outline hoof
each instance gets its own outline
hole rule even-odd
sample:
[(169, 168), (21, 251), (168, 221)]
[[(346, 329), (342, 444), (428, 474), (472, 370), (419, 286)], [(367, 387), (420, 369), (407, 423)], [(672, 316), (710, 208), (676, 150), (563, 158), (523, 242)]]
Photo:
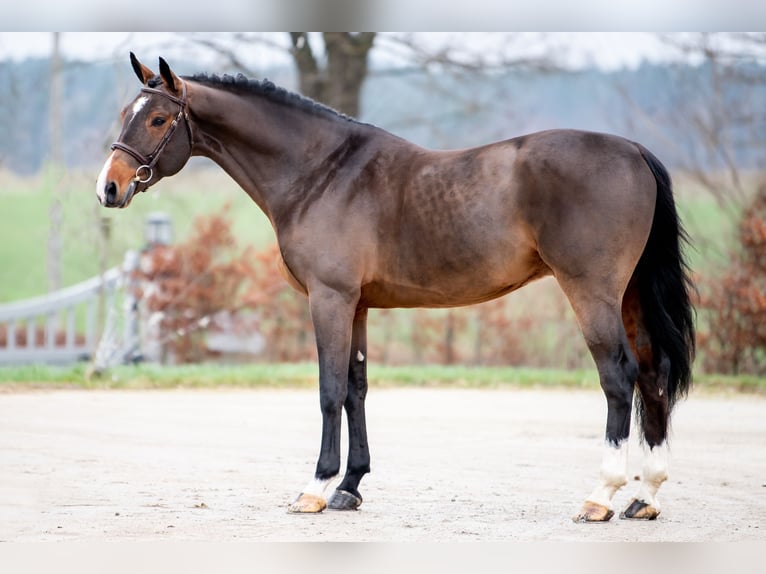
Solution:
[(625, 510), (620, 515), (620, 519), (647, 520), (655, 520), (660, 513), (660, 510), (643, 501), (634, 498)]
[(356, 510), (362, 503), (362, 499), (361, 497), (344, 490), (336, 489), (328, 503), (328, 508), (335, 510)]
[(327, 504), (323, 497), (302, 493), (288, 508), (288, 513), (318, 513), (323, 511), (327, 506)]
[(573, 521), (579, 523), (608, 522), (614, 514), (612, 510), (605, 506), (591, 501), (586, 501), (578, 514), (573, 517)]

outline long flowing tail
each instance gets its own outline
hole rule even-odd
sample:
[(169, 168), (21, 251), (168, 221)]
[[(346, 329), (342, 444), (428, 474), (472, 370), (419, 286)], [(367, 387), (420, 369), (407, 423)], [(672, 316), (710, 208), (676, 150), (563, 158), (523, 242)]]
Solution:
[(650, 336), (655, 357), (666, 356), (671, 364), (667, 388), (670, 410), (678, 399), (688, 392), (692, 381), (691, 370), (695, 352), (695, 316), (690, 294), (695, 289), (689, 276), (688, 269), (682, 251), (682, 245), (690, 241), (681, 224), (675, 207), (670, 176), (660, 160), (643, 146), (636, 144), (658, 183), (655, 213), (649, 239), (637, 266), (635, 274), (637, 280), (644, 321)]

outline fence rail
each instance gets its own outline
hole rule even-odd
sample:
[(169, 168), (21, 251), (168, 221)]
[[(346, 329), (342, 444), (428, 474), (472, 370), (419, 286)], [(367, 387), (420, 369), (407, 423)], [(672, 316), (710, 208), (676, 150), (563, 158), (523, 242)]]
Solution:
[[(0, 344), (0, 364), (28, 364), (32, 363), (53, 364), (69, 363), (90, 358), (97, 349), (99, 334), (99, 304), (107, 311), (114, 306), (114, 299), (126, 276), (122, 267), (113, 267), (101, 275), (49, 294), (16, 302), (0, 304), (0, 333), (5, 332), (5, 345)], [(85, 321), (84, 333), (77, 333), (77, 315), (84, 310)]]

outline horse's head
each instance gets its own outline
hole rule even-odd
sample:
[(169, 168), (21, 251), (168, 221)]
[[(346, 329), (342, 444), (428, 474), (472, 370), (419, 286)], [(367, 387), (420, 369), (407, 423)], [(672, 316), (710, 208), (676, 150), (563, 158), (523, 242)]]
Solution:
[(131, 53), (130, 57), (132, 66), (143, 86), (136, 98), (123, 109), (121, 114), (123, 125), (118, 140), (111, 145), (112, 150), (98, 178), (96, 191), (98, 199), (104, 207), (126, 207), (138, 191), (144, 191), (164, 177), (177, 173), (185, 164), (191, 155), (193, 142), (191, 126), (187, 111), (186, 84), (172, 72), (166, 61), (160, 58), (160, 76), (156, 75)]

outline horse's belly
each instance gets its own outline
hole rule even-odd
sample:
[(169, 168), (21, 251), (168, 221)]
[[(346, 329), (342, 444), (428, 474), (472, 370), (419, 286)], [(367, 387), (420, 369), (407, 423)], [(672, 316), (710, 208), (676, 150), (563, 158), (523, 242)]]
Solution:
[(501, 270), (489, 268), (470, 269), (463, 272), (442, 270), (427, 277), (392, 278), (375, 280), (362, 287), (361, 301), (366, 307), (381, 308), (410, 307), (452, 307), (469, 305), (491, 300), (517, 289), (534, 280), (550, 274), (549, 268), (539, 259), (520, 266)]

